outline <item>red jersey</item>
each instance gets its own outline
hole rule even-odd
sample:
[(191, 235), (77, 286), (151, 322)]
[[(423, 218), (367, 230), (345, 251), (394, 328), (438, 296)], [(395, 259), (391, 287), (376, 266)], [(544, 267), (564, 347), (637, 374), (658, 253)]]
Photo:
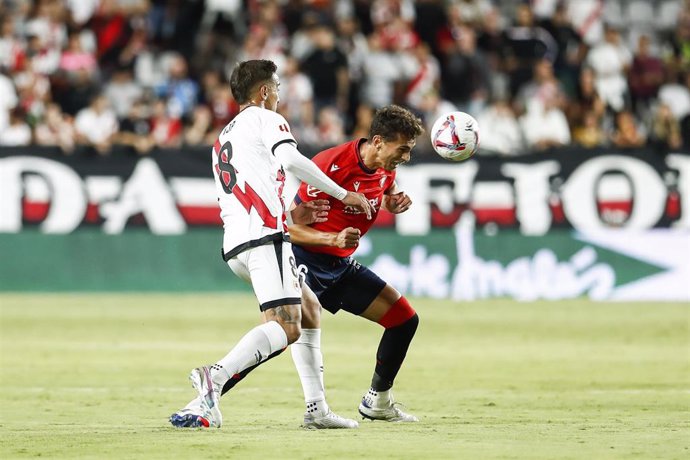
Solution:
[[(394, 183), (395, 177), (395, 171), (388, 171), (382, 168), (374, 170), (367, 168), (362, 161), (360, 153), (360, 147), (367, 139), (359, 139), (322, 151), (312, 159), (320, 169), (334, 181), (347, 190), (364, 194), (373, 207), (372, 219), (368, 221), (366, 214), (349, 206), (345, 206), (342, 202), (305, 183), (301, 184), (296, 197), (297, 202), (319, 199), (328, 199), (330, 204), (330, 210), (327, 222), (315, 223), (311, 226), (320, 231), (337, 233), (348, 227), (358, 228), (363, 236), (367, 232), (375, 220), (382, 203), (384, 193), (390, 189)], [(356, 248), (341, 248), (326, 246), (304, 246), (303, 249), (313, 252), (324, 253), (341, 257), (346, 257), (352, 254)]]

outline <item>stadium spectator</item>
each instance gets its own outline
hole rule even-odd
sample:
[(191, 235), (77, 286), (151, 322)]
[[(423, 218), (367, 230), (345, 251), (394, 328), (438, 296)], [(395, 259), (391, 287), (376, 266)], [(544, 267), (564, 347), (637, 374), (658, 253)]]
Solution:
[(669, 106), (663, 103), (658, 105), (652, 119), (649, 139), (653, 145), (659, 149), (668, 150), (678, 149), (682, 146), (683, 142), (681, 134), (681, 128), (680, 124), (671, 111)]
[(326, 106), (318, 113), (316, 126), (311, 130), (305, 133), (305, 139), (312, 144), (320, 147), (331, 146), (343, 142), (345, 138), (344, 123), (339, 113), (334, 107)]
[(567, 114), (569, 122), (572, 126), (579, 126), (584, 124), (584, 118), (586, 114), (593, 113), (597, 118), (599, 123), (601, 123), (605, 114), (606, 107), (596, 90), (594, 72), (590, 67), (584, 67), (581, 71), (578, 80), (578, 85), (575, 92), (575, 97), (571, 100), (567, 106)]
[(24, 66), (26, 57), (25, 46), (17, 33), (14, 17), (10, 13), (2, 18), (0, 25), (0, 68), (3, 68), (10, 72), (16, 71)]
[(551, 10), (550, 15), (542, 20), (541, 25), (555, 40), (557, 47), (556, 55), (553, 65), (556, 76), (563, 86), (568, 94), (572, 94), (577, 84), (577, 76), (582, 62), (586, 55), (586, 48), (580, 36), (573, 27), (567, 14), (566, 2), (559, 0), (541, 0), (532, 5), (549, 5), (548, 9), (544, 8), (545, 12)]
[(177, 147), (181, 144), (183, 132), (183, 124), (179, 117), (169, 111), (169, 106), (163, 99), (158, 99), (153, 103), (153, 107), (151, 121), (151, 135), (156, 146), (161, 147)]
[(291, 126), (297, 139), (301, 139), (302, 135), (314, 129), (315, 118), (313, 98), (313, 89), (311, 81), (305, 74), (300, 71), (299, 63), (295, 57), (288, 57), (283, 71), (283, 75), (281, 79), (281, 99), (278, 112), (291, 122)]
[(571, 140), (571, 135), (569, 126), (565, 115), (558, 106), (558, 102), (556, 97), (544, 99), (541, 103), (535, 102), (527, 107), (527, 112), (520, 117), (519, 121), (524, 139), (526, 140), (528, 147), (537, 150), (544, 150), (564, 146), (569, 144)]
[(208, 107), (204, 105), (198, 105), (194, 110), (189, 125), (184, 128), (184, 143), (187, 145), (196, 145), (211, 144), (216, 134), (215, 131), (211, 131), (213, 118), (212, 113)]
[(661, 103), (668, 105), (672, 113), (676, 119), (681, 121), (690, 115), (690, 71), (685, 74), (674, 77), (673, 73), (670, 74), (665, 84), (659, 89), (658, 98)]
[(0, 132), (9, 125), (9, 112), (18, 105), (19, 99), (12, 80), (0, 72)]
[(141, 98), (144, 94), (144, 90), (133, 78), (131, 69), (124, 67), (116, 69), (108, 83), (105, 85), (104, 92), (119, 119), (126, 117), (129, 113), (133, 103)]
[(348, 92), (348, 107), (347, 120), (350, 126), (354, 122), (356, 110), (360, 103), (360, 97), (362, 81), (364, 77), (364, 64), (369, 51), (367, 39), (361, 31), (357, 22), (354, 18), (350, 16), (339, 18), (336, 25), (337, 29), (337, 36), (336, 41), (339, 48), (347, 56), (348, 66), (349, 87)]
[(628, 96), (626, 73), (632, 61), (632, 55), (626, 46), (622, 43), (619, 32), (613, 24), (607, 24), (605, 31), (605, 40), (592, 48), (587, 54), (586, 62), (594, 71), (596, 89), (605, 104), (615, 111), (620, 111), (625, 107)]
[(547, 59), (543, 58), (535, 63), (532, 79), (524, 84), (520, 89), (516, 97), (515, 106), (518, 113), (522, 113), (533, 104), (544, 106), (547, 100), (553, 101), (560, 108), (565, 108), (566, 96), (561, 83), (554, 75), (552, 62)]
[(396, 83), (402, 79), (402, 68), (398, 54), (390, 53), (383, 49), (380, 36), (377, 34), (371, 34), (368, 39), (369, 52), (365, 58), (363, 67), (364, 75), (361, 90), (361, 102), (372, 107), (381, 107), (392, 103), (394, 99), (395, 89)]
[(79, 111), (75, 119), (76, 139), (77, 143), (94, 147), (98, 154), (104, 155), (109, 153), (114, 138), (117, 133), (118, 127), (118, 121), (115, 113), (110, 107), (107, 98), (100, 94), (93, 98), (91, 104), (87, 107)]
[(493, 103), (483, 110), (476, 118), (481, 130), (481, 147), (478, 153), (496, 153), (507, 156), (522, 154), (524, 150), (524, 145), (520, 128), (518, 121), (508, 100), (504, 99), (496, 99)]
[[(347, 76), (333, 84), (332, 69), (319, 61), (306, 75), (315, 92), (316, 106), (337, 106), (348, 133), (355, 129), (357, 108), (362, 104), (378, 108), (395, 102), (406, 104), (428, 120), (438, 92), (464, 110), (476, 114), (490, 95), (510, 95), (510, 104), (522, 105), (519, 90), (538, 73), (542, 59), (552, 62), (555, 79), (569, 97), (567, 113), (571, 128), (583, 127), (586, 110), (594, 110), (605, 132), (612, 131), (614, 112), (632, 108), (637, 123), (650, 126), (650, 117), (659, 101), (668, 105), (681, 127), (682, 137), (690, 142), (690, 103), (685, 76), (690, 70), (690, 10), (681, 6), (674, 11), (671, 1), (653, 1), (662, 17), (636, 17), (622, 38), (639, 40), (634, 60), (616, 29), (626, 25), (633, 8), (621, 1), (581, 0), (549, 0), (492, 2), (488, 0), (376, 0), (342, 0), (335, 2), (209, 0), (205, 1), (93, 0), (6, 1), (0, 17), (0, 66), (15, 86), (29, 126), (37, 126), (45, 121), (48, 103), (57, 102), (65, 115), (73, 117), (97, 94), (106, 93), (120, 118), (126, 117), (132, 100), (152, 92), (167, 100), (172, 115), (189, 125), (198, 103), (210, 107), (215, 127), (223, 126), (238, 109), (228, 90), (225, 73), (239, 58), (266, 57), (276, 61), (284, 72), (287, 49), (301, 63), (310, 55), (324, 52), (315, 45), (329, 35), (340, 53)], [(459, 51), (459, 44), (471, 45), (475, 34), (477, 55), (482, 57), (479, 98), (466, 100), (477, 80), (466, 72), (468, 65), (477, 63)], [(423, 82), (428, 76), (420, 58), (429, 47), (428, 64), (437, 58), (441, 67), (441, 83), (432, 93)], [(0, 107), (0, 125), (8, 123), (7, 109)], [(121, 80), (123, 67), (131, 70), (134, 78)], [(594, 76), (595, 98), (588, 88), (593, 68)], [(515, 17), (515, 23), (506, 29), (506, 18)], [(658, 82), (663, 71), (665, 83)]]
[(173, 56), (170, 62), (169, 69), (169, 75), (166, 81), (156, 89), (156, 94), (160, 97), (166, 98), (169, 112), (176, 117), (182, 117), (188, 115), (193, 109), (198, 101), (199, 95), (199, 87), (197, 83), (188, 76), (188, 68), (186, 60), (183, 56), (178, 54)]
[(52, 103), (47, 105), (42, 121), (38, 123), (35, 129), (35, 140), (38, 145), (53, 146), (58, 146), (66, 154), (72, 153), (74, 149), (76, 133), (72, 121), (66, 116), (62, 112), (58, 104)]
[(147, 112), (147, 106), (143, 100), (137, 100), (132, 104), (126, 117), (120, 122), (119, 131), (115, 140), (119, 144), (133, 148), (138, 154), (147, 154), (155, 145), (155, 140), (152, 134), (151, 121)]
[(657, 57), (652, 55), (650, 50), (651, 40), (649, 36), (645, 34), (640, 36), (638, 40), (638, 47), (628, 74), (628, 80), (633, 107), (635, 111), (641, 118), (645, 118), (653, 101), (656, 97), (659, 89), (664, 81), (665, 75), (665, 68), (662, 60)]
[(301, 65), (302, 71), (312, 80), (315, 112), (318, 112), (325, 107), (335, 107), (342, 112), (346, 112), (348, 102), (349, 80), (349, 72), (347, 58), (344, 53), (337, 48), (334, 31), (325, 26), (318, 26), (313, 33), (314, 40), (316, 48), (304, 60)]
[(477, 113), (481, 111), (490, 96), (491, 83), (489, 63), (483, 53), (477, 48), (475, 31), (467, 26), (457, 30), (454, 47), (450, 48), (444, 64), (444, 97), (450, 101), (461, 110), (471, 113)]
[(574, 143), (585, 148), (590, 148), (599, 147), (605, 145), (607, 140), (606, 135), (602, 127), (598, 116), (593, 112), (585, 112), (573, 129), (573, 139)]
[(79, 69), (70, 80), (60, 80), (54, 79), (55, 84), (54, 91), (55, 99), (59, 104), (64, 112), (74, 117), (79, 111), (88, 106), (90, 102), (96, 95), (100, 94), (99, 86), (97, 82), (93, 81), (87, 70)]
[(416, 45), (413, 51), (414, 60), (412, 63), (415, 67), (408, 73), (412, 76), (407, 83), (405, 90), (405, 101), (407, 106), (418, 112), (422, 111), (422, 108), (424, 96), (430, 92), (439, 92), (441, 89), (441, 72), (438, 60), (431, 54), (431, 50), (428, 44), (421, 42)]
[(69, 75), (78, 71), (85, 71), (95, 79), (99, 70), (95, 56), (91, 53), (84, 50), (81, 43), (81, 35), (77, 32), (73, 32), (69, 34), (66, 48), (61, 55), (59, 65), (59, 70)]
[(221, 84), (213, 90), (212, 96), (208, 103), (211, 110), (212, 120), (212, 126), (216, 129), (220, 129), (226, 125), (239, 111), (239, 106), (231, 94), (230, 87), (226, 84)]
[(369, 128), (373, 119), (374, 114), (374, 110), (371, 106), (364, 104), (360, 104), (357, 108), (355, 114), (355, 122), (354, 127), (352, 131), (352, 138), (366, 138), (369, 133)]
[(0, 132), (0, 145), (5, 146), (26, 146), (30, 144), (32, 139), (32, 132), (30, 127), (25, 121), (25, 114), (22, 108), (16, 108), (10, 111), (8, 124)]
[(510, 78), (510, 91), (512, 96), (516, 95), (518, 90), (532, 77), (532, 69), (535, 62), (543, 58), (554, 62), (558, 52), (558, 45), (549, 32), (540, 26), (536, 25), (529, 4), (522, 3), (517, 6), (515, 17), (515, 24), (506, 30), (507, 41), (506, 54), (506, 69)]
[(645, 145), (646, 139), (644, 134), (639, 126), (638, 126), (632, 113), (626, 109), (616, 114), (615, 119), (615, 127), (611, 137), (611, 140), (614, 146), (624, 148), (640, 147)]

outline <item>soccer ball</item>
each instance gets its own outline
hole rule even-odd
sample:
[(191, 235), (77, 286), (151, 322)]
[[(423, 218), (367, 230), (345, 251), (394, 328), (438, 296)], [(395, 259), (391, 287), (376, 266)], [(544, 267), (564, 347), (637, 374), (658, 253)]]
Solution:
[(477, 121), (470, 115), (464, 112), (457, 111), (446, 114), (438, 118), (434, 123), (430, 133), (432, 146), (436, 152), (445, 159), (452, 161), (463, 161), (473, 156), (478, 149), (479, 145), (479, 129)]

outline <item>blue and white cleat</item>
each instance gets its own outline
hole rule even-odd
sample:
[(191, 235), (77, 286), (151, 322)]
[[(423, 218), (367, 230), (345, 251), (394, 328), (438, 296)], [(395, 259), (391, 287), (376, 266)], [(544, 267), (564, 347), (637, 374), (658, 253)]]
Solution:
[(220, 388), (213, 383), (209, 367), (203, 366), (192, 370), (190, 374), (189, 378), (199, 395), (203, 417), (209, 421), (211, 426), (219, 428), (222, 424), (222, 415), (219, 406), (220, 392)]
[(179, 412), (172, 414), (169, 419), (170, 423), (175, 427), (180, 428), (208, 428), (212, 425), (209, 420), (201, 415), (188, 412), (184, 409)]

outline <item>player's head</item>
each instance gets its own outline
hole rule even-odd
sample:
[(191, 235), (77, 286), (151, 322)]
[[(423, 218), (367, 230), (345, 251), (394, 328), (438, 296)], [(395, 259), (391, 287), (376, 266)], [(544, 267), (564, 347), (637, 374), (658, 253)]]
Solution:
[(377, 156), (386, 170), (394, 170), (399, 164), (409, 162), (412, 150), (416, 144), (416, 138), (424, 132), (421, 120), (408, 110), (396, 105), (389, 105), (376, 111), (371, 124), (369, 134), (369, 142), (376, 148)]
[(238, 63), (232, 73), (230, 80), (230, 85), (232, 93), (239, 106), (251, 104), (260, 106), (263, 104), (265, 108), (276, 112), (279, 101), (278, 87), (280, 83), (276, 73), (277, 67), (274, 62), (267, 60), (251, 60)]

